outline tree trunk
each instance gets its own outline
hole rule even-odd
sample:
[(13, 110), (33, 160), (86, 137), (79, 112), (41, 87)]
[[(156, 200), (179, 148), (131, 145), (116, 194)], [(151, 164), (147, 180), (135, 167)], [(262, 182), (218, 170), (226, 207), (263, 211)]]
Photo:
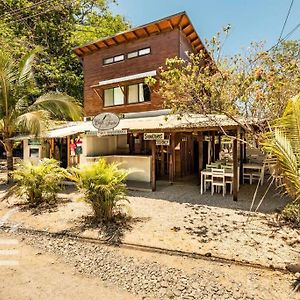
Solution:
[(13, 162), (13, 145), (12, 141), (7, 139), (6, 141), (5, 139), (5, 146), (7, 161), (7, 181), (9, 184), (12, 180)]

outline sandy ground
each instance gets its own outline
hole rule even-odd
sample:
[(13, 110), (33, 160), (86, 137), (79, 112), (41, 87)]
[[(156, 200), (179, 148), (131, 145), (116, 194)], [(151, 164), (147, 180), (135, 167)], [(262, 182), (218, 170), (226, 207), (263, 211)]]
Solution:
[[(226, 197), (217, 194), (212, 197), (208, 194), (200, 196), (197, 187), (186, 185), (175, 185), (161, 188), (156, 193), (138, 192), (130, 192), (127, 207), (128, 214), (132, 216), (132, 220), (126, 229), (119, 229), (118, 234), (122, 242), (193, 252), (201, 254), (210, 254), (218, 257), (284, 268), (287, 263), (299, 262), (300, 240), (299, 230), (294, 229), (278, 224), (273, 213), (250, 213), (246, 211), (250, 205), (255, 186), (247, 190), (244, 186), (244, 191), (238, 202), (233, 202), (230, 196)], [(16, 204), (19, 200), (11, 199), (7, 202), (0, 202), (0, 217), (6, 216), (11, 221), (30, 228), (39, 229), (55, 232), (66, 230), (85, 236), (99, 238), (105, 234), (97, 229), (86, 226), (85, 217), (92, 213), (90, 207), (80, 200), (81, 195), (70, 189), (60, 196), (62, 200), (57, 206), (37, 214)], [(262, 210), (273, 209), (284, 204), (284, 200), (277, 195), (275, 190), (264, 203)]]
[[(14, 266), (0, 266), (0, 299), (7, 300), (32, 300), (53, 299), (58, 300), (62, 299), (67, 300), (85, 299), (96, 300), (133, 300), (139, 298), (106, 283), (105, 284), (96, 278), (91, 278), (75, 273), (72, 267), (60, 261), (58, 257), (40, 252), (19, 240), (18, 245), (0, 245), (0, 250), (16, 249), (19, 252), (13, 256), (5, 256), (1, 255), (0, 260), (0, 264), (6, 259), (18, 261), (18, 265)], [(1, 234), (0, 241), (11, 239), (15, 237)]]

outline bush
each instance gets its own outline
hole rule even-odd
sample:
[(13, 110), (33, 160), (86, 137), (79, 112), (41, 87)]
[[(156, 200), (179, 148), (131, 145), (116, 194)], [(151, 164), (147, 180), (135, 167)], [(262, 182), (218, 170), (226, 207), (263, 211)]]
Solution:
[(34, 165), (30, 162), (22, 163), (18, 169), (12, 173), (16, 184), (11, 187), (8, 191), (5, 197), (6, 198), (12, 195), (20, 197), (26, 196), (26, 200), (29, 202), (30, 206), (35, 207), (44, 202), (48, 202), (56, 200), (56, 196), (59, 190), (61, 190), (61, 182), (65, 179), (67, 175), (67, 171), (59, 166), (59, 162), (53, 159), (44, 159), (40, 164)]
[(300, 226), (300, 204), (295, 202), (294, 202), (286, 205), (282, 212), (282, 217), (286, 220), (293, 223), (294, 225), (299, 226)]
[(84, 200), (92, 206), (96, 220), (105, 222), (113, 219), (115, 213), (120, 206), (120, 201), (126, 199), (126, 189), (125, 180), (128, 174), (126, 171), (118, 168), (119, 164), (113, 163), (109, 164), (103, 159), (101, 159), (97, 162), (90, 165), (83, 166), (79, 169), (74, 169), (74, 171), (78, 188), (82, 189), (84, 194)]

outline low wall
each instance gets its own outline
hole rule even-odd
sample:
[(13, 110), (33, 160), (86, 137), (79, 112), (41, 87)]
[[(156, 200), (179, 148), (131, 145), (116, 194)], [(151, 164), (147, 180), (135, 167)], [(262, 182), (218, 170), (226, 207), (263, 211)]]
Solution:
[(122, 168), (130, 171), (130, 173), (127, 178), (128, 180), (144, 182), (151, 182), (151, 156), (146, 156), (124, 155), (107, 155), (109, 156), (86, 157), (87, 164), (88, 163), (94, 162), (102, 158), (104, 158), (108, 163), (117, 162), (121, 164), (120, 167)]

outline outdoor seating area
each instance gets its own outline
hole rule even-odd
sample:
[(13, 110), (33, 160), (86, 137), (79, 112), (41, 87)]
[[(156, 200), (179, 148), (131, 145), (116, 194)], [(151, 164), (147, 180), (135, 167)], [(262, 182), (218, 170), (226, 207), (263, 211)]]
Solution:
[[(229, 162), (225, 160), (220, 160), (207, 164), (205, 168), (201, 171), (200, 190), (201, 194), (205, 193), (209, 188), (212, 196), (215, 192), (222, 193), (223, 197), (228, 191), (231, 195), (233, 191), (233, 181), (234, 177), (233, 162)], [(241, 184), (249, 184), (251, 185), (258, 182), (261, 186), (264, 184), (265, 168), (265, 163), (252, 162), (244, 163), (239, 162), (237, 168), (236, 172), (238, 180), (237, 181), (238, 191)]]

